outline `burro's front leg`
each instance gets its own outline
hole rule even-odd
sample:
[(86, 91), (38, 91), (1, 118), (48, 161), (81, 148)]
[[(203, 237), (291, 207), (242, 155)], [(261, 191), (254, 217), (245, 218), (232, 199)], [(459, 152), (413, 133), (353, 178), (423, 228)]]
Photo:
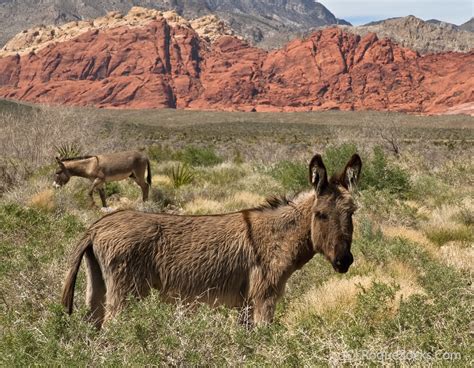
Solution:
[[(104, 185), (105, 181), (101, 178), (97, 178), (93, 180), (92, 183), (91, 187), (88, 193), (91, 205), (91, 207), (95, 207), (96, 206), (94, 202), (93, 195), (94, 191), (99, 188), (100, 188)], [(104, 201), (105, 199), (105, 192), (104, 194)]]
[(264, 298), (255, 300), (253, 308), (253, 324), (256, 326), (264, 326), (273, 322), (273, 318), (278, 297), (275, 295)]

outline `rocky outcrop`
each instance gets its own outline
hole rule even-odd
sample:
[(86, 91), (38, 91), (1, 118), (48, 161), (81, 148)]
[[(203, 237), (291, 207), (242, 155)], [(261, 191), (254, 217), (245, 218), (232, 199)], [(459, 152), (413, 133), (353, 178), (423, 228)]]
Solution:
[(388, 19), (383, 21), (375, 22), (363, 26), (351, 27), (342, 26), (342, 28), (347, 31), (364, 36), (369, 33), (375, 33), (381, 38), (390, 38), (401, 45), (412, 49), (424, 54), (428, 53), (453, 51), (460, 52), (468, 52), (474, 49), (474, 33), (468, 31), (469, 26), (469, 22), (459, 27), (455, 25), (435, 20), (425, 21), (413, 16)]
[(37, 52), (0, 58), (0, 97), (43, 103), (116, 108), (171, 108), (255, 111), (308, 111), (334, 109), (351, 110), (373, 109), (425, 113), (441, 113), (455, 110), (457, 105), (468, 111), (474, 100), (474, 81), (471, 76), (474, 65), (474, 53), (447, 53), (421, 56), (416, 52), (399, 46), (387, 39), (379, 39), (373, 33), (362, 37), (333, 28), (316, 32), (306, 39), (293, 41), (281, 49), (269, 52), (249, 45), (244, 41), (232, 36), (223, 36), (211, 42), (201, 37), (193, 28), (159, 17), (144, 26), (136, 27), (123, 26), (105, 29), (93, 29), (65, 42), (50, 44)]
[(317, 26), (347, 23), (339, 20), (321, 4), (312, 0), (178, 0), (116, 0), (112, 2), (107, 0), (41, 0), (0, 0), (0, 47), (15, 35), (25, 29), (46, 24), (53, 24), (57, 26), (73, 21), (81, 21), (104, 16), (111, 11), (126, 13), (134, 6), (141, 6), (162, 11), (174, 11), (188, 19), (193, 19), (209, 15), (216, 15), (230, 25), (239, 35), (256, 44), (270, 46), (278, 46), (299, 34)]
[(152, 21), (158, 19), (165, 19), (170, 26), (179, 26), (195, 30), (201, 37), (211, 42), (224, 35), (234, 35), (234, 32), (221, 20), (215, 16), (206, 16), (189, 21), (179, 15), (174, 11), (167, 11), (163, 12), (152, 9), (138, 7), (134, 7), (125, 15), (115, 11), (109, 13), (105, 16), (89, 21), (75, 21), (59, 26), (50, 25), (46, 26), (43, 25), (26, 30), (18, 34), (9, 41), (0, 51), (0, 57), (9, 55), (22, 54), (38, 51), (52, 43), (63, 42), (70, 40), (82, 34), (90, 31), (111, 29), (121, 27), (125, 27), (132, 28), (145, 26)]

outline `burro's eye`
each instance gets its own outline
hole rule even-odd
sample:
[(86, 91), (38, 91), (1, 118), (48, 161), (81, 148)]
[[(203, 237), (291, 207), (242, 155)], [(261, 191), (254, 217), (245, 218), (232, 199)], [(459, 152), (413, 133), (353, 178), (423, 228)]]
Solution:
[(321, 220), (326, 220), (328, 219), (328, 215), (325, 213), (320, 211), (316, 211), (315, 214), (316, 218), (320, 219)]

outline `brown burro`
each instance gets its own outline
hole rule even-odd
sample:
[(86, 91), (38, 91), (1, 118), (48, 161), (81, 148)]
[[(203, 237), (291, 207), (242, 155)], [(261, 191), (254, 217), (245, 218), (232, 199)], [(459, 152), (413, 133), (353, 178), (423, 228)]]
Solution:
[[(127, 151), (100, 155), (79, 157), (67, 159), (61, 159), (56, 156), (56, 160), (59, 165), (59, 170), (55, 172), (53, 186), (57, 188), (66, 184), (72, 176), (82, 177), (91, 180), (92, 184), (88, 193), (93, 206), (93, 192), (97, 189), (99, 193), (103, 207), (106, 208), (106, 197), (104, 184), (107, 182), (122, 180), (128, 178), (132, 178), (141, 188), (144, 202), (148, 199), (149, 189), (151, 182), (150, 162), (144, 153), (137, 151)], [(148, 174), (145, 181), (145, 175), (146, 171)]]
[(71, 265), (64, 284), (62, 302), (69, 314), (72, 313), (75, 283), (81, 260), (85, 256), (87, 268), (87, 289), (86, 302), (90, 310), (90, 320), (98, 327), (122, 310), (129, 297), (144, 298), (152, 288), (157, 289), (164, 301), (204, 302), (213, 306), (220, 305), (246, 310), (248, 317), (243, 321), (251, 325), (272, 322), (276, 303), (284, 292), (285, 285), (291, 274), (303, 266), (317, 253), (322, 253), (337, 272), (346, 273), (353, 262), (351, 247), (353, 230), (352, 215), (356, 209), (351, 192), (359, 177), (362, 165), (360, 157), (354, 154), (341, 174), (329, 178), (321, 156), (317, 153), (309, 164), (309, 175), (313, 190), (297, 195), (293, 200), (272, 198), (260, 207), (222, 215), (190, 216), (139, 212), (130, 210), (120, 211), (106, 215), (91, 226), (73, 252)]

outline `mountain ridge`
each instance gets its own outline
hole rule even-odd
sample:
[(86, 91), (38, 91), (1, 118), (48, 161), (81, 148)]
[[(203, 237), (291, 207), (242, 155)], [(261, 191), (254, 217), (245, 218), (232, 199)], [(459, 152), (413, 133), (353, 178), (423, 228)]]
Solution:
[(90, 30), (64, 42), (51, 43), (39, 51), (0, 57), (0, 97), (40, 103), (117, 108), (172, 108), (206, 110), (253, 111), (312, 111), (333, 109), (398, 111), (420, 113), (454, 113), (461, 105), (464, 112), (474, 111), (474, 82), (470, 76), (474, 66), (474, 52), (464, 53), (451, 52), (421, 56), (416, 52), (400, 46), (388, 39), (379, 39), (373, 32), (363, 37), (346, 32), (336, 27), (318, 31), (303, 39), (296, 39), (280, 49), (269, 51), (254, 47), (233, 36), (225, 35), (212, 42), (202, 37), (191, 27), (174, 24), (161, 15), (139, 27), (122, 26), (115, 28)]
[(347, 22), (338, 19), (320, 3), (312, 0), (163, 0), (116, 0), (113, 5), (104, 0), (64, 0), (60, 2), (53, 0), (42, 0), (39, 7), (37, 1), (31, 0), (5, 0), (0, 3), (0, 32), (0, 47), (15, 35), (25, 29), (44, 24), (60, 25), (72, 21), (81, 21), (95, 18), (105, 15), (111, 11), (126, 13), (134, 6), (142, 6), (162, 11), (175, 10), (181, 15), (189, 19), (201, 17), (205, 15), (214, 14), (229, 24), (236, 32), (250, 41), (263, 47), (270, 47), (281, 44), (282, 39), (286, 41), (310, 29), (318, 26), (336, 24), (347, 24)]

